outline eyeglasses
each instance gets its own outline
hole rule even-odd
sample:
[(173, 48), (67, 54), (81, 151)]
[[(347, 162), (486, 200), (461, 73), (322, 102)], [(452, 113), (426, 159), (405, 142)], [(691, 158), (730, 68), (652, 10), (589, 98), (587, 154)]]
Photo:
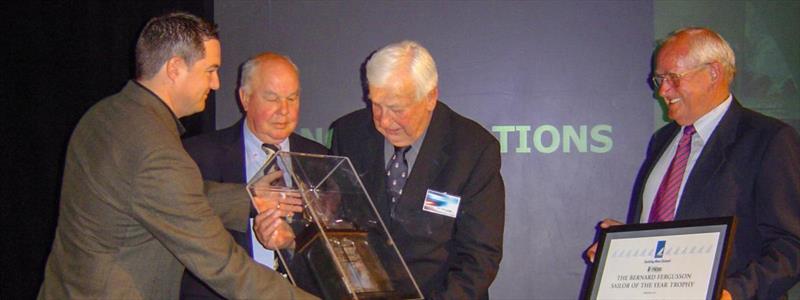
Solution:
[(709, 64), (702, 64), (686, 71), (678, 73), (654, 74), (651, 79), (656, 89), (657, 89), (662, 85), (665, 80), (669, 82), (672, 86), (676, 87), (680, 87), (680, 79), (681, 79), (689, 74), (699, 70), (707, 66)]

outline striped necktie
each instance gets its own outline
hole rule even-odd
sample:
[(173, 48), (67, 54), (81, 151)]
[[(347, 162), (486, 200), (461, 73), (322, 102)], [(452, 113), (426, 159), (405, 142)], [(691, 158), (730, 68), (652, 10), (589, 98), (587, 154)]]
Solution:
[(677, 198), (681, 185), (691, 150), (692, 135), (696, 132), (694, 127), (691, 125), (685, 127), (676, 152), (660, 185), (650, 212), (648, 223), (671, 221), (675, 219)]
[[(267, 160), (268, 160), (280, 150), (279, 146), (271, 144), (264, 143), (263, 145), (262, 143), (262, 149), (267, 155)], [(264, 170), (266, 176), (267, 173), (280, 169), (277, 166), (277, 160), (273, 160), (273, 166)]]

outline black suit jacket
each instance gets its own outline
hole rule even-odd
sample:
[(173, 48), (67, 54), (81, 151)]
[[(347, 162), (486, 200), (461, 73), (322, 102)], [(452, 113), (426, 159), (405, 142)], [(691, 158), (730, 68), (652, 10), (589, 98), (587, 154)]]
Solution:
[[(676, 214), (676, 220), (726, 216), (736, 216), (738, 223), (734, 238), (733, 250), (728, 262), (725, 287), (730, 291), (735, 299), (778, 299), (797, 282), (800, 275), (800, 139), (797, 132), (787, 124), (742, 107), (735, 99), (703, 149), (687, 180)], [(640, 222), (644, 186), (652, 169), (673, 138), (678, 134), (681, 126), (671, 123), (657, 131), (651, 139), (645, 160), (636, 179), (628, 222), (636, 223)]]
[[(396, 208), (396, 218), (389, 218), (389, 205), (385, 189), (384, 137), (374, 128), (370, 109), (363, 109), (344, 116), (333, 123), (332, 154), (349, 157), (394, 239), (398, 248), (426, 298), (483, 299), (488, 298), (488, 288), (496, 276), (501, 258), (504, 223), (504, 186), (500, 171), (501, 162), (498, 141), (480, 125), (457, 114), (440, 101), (435, 109), (424, 140)], [(462, 196), (456, 219), (422, 211), (427, 189)]]
[[(245, 183), (246, 177), (243, 128), (244, 118), (231, 127), (187, 139), (183, 141), (185, 149), (198, 165), (204, 179), (222, 182)], [(180, 295), (182, 299), (224, 299), (189, 272), (185, 272), (182, 281)], [(320, 154), (327, 154), (327, 148), (313, 141), (293, 133), (289, 138), (291, 152), (298, 152)], [(252, 242), (248, 233), (233, 230), (229, 230), (235, 241), (240, 245), (252, 256)]]

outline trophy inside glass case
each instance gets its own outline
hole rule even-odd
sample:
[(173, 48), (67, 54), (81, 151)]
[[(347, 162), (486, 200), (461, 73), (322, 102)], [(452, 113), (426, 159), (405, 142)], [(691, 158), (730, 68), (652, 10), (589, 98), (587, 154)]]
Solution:
[(304, 211), (286, 218), (295, 233), (295, 244), (289, 249), (276, 251), (281, 263), (281, 269), (294, 284), (325, 299), (423, 299), (421, 292), (349, 160), (345, 157), (286, 152), (276, 152), (247, 185), (254, 206), (259, 212), (275, 206), (277, 197), (297, 197), (302, 199)]

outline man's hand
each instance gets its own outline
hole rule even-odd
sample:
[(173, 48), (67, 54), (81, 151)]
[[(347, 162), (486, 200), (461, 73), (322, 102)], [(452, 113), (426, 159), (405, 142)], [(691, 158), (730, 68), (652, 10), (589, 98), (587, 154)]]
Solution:
[(273, 186), (261, 183), (271, 182), (282, 176), (282, 171), (275, 171), (265, 175), (265, 180), (260, 180), (253, 188), (253, 205), (260, 214), (270, 209), (276, 209), (281, 211), (281, 216), (291, 217), (295, 213), (301, 213), (303, 210), (303, 202), (299, 191), (278, 186)]
[(294, 239), (295, 237), (292, 228), (280, 217), (284, 216), (283, 211), (275, 208), (272, 208), (256, 216), (254, 222), (253, 229), (257, 239), (266, 249), (276, 250), (288, 248), (294, 243)]
[(720, 299), (721, 300), (733, 300), (732, 295), (725, 289), (723, 289), (722, 292)]
[[(605, 229), (615, 226), (622, 225), (625, 223), (612, 219), (607, 218), (598, 224), (598, 228)], [(597, 242), (594, 242), (585, 252), (585, 256), (587, 260), (591, 263), (593, 263), (597, 249)]]

